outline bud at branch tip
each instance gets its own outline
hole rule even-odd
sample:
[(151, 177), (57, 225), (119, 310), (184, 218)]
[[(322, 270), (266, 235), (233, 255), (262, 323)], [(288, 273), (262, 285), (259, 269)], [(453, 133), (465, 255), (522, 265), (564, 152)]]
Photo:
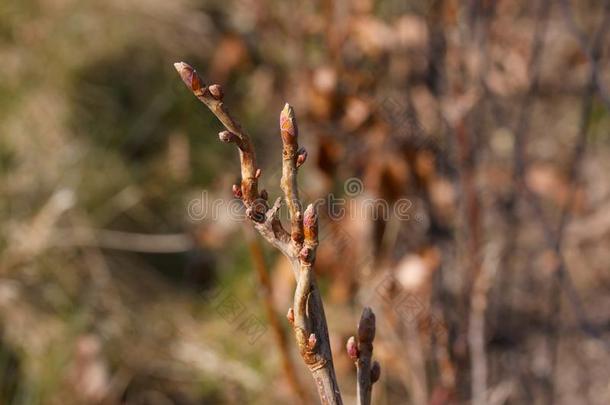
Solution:
[(317, 215), (316, 210), (313, 204), (309, 204), (306, 209), (304, 213), (303, 219), (303, 223), (304, 227), (306, 227), (310, 228), (316, 225), (317, 223)]
[(363, 342), (372, 343), (374, 339), (375, 335), (375, 316), (373, 312), (370, 307), (365, 307), (362, 312), (362, 313), (358, 327), (358, 341)]
[(298, 135), (298, 129), (293, 109), (287, 102), (285, 106), (280, 115), (280, 127), (282, 138), (285, 143), (293, 143)]
[(203, 90), (202, 86), (201, 81), (195, 69), (194, 70), (191, 66), (184, 62), (178, 62), (173, 64), (184, 83), (193, 91), (195, 95), (199, 96), (203, 95)]

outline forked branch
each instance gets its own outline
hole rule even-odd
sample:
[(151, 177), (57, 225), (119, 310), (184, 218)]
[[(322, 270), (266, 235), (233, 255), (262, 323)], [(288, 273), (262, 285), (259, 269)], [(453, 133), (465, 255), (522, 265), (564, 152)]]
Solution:
[(257, 167), (255, 151), (248, 135), (230, 114), (223, 102), (223, 92), (219, 85), (206, 86), (201, 80), (194, 69), (183, 61), (174, 65), (182, 79), (195, 96), (209, 108), (223, 124), (227, 130), (218, 134), (221, 141), (235, 144), (239, 150), (241, 165), (241, 186), (233, 185), (233, 192), (236, 197), (242, 199), (246, 209), (246, 213), (256, 230), (272, 245), (279, 249), (290, 261), (297, 283), (295, 291), (293, 306), (288, 312), (288, 318), (293, 327), (299, 352), (314, 379), (322, 405), (341, 405), (342, 400), (334, 369), (327, 325), (320, 293), (317, 286), (313, 269), (318, 243), (318, 218), (315, 207), (311, 204), (303, 213), (298, 194), (297, 170), (305, 162), (307, 155), (306, 151), (298, 147), (298, 127), (293, 109), (287, 103), (280, 115), (280, 129), (283, 146), (281, 186), (290, 216), (290, 233), (283, 229), (278, 214), (281, 204), (281, 197), (270, 207), (267, 201), (267, 194), (264, 190), (259, 192), (257, 184), (262, 171)]
[(255, 152), (249, 136), (232, 116), (224, 105), (222, 88), (216, 84), (208, 86), (203, 84), (195, 69), (183, 62), (178, 62), (173, 65), (184, 82), (197, 98), (208, 107), (227, 129), (219, 133), (219, 139), (226, 143), (235, 143), (239, 151), (241, 167), (241, 186), (233, 185), (233, 193), (236, 198), (242, 199), (246, 208), (246, 214), (253, 222), (255, 227), (264, 238), (288, 257), (294, 254), (290, 245), (290, 235), (283, 228), (279, 219), (278, 213), (281, 203), (279, 198), (271, 208), (266, 199), (266, 191), (258, 192), (258, 182), (261, 172), (257, 165)]

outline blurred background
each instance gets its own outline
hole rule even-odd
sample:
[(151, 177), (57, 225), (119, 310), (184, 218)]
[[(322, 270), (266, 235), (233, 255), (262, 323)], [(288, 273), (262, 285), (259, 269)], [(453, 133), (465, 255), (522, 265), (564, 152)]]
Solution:
[[(378, 317), (374, 357), (381, 363), (381, 380), (373, 387), (374, 404), (610, 404), (610, 47), (609, 1), (377, 0), (293, 2), (274, 0), (99, 0), (3, 0), (0, 4), (0, 404), (318, 404), (311, 378), (299, 357), (284, 315), (291, 304), (294, 283), (287, 262), (230, 212), (213, 209), (212, 201), (231, 202), (231, 185), (240, 179), (236, 149), (218, 142), (219, 122), (185, 87), (172, 66), (181, 59), (194, 66), (208, 83), (221, 83), (227, 104), (252, 136), (263, 172), (261, 184), (273, 199), (280, 195), (281, 157), (278, 117), (286, 100), (294, 106), (309, 158), (298, 174), (301, 195), (306, 203), (321, 198), (346, 199), (344, 216), (322, 211), (321, 240), (316, 269), (324, 298), (338, 376), (345, 403), (355, 403), (355, 368), (344, 352), (345, 340), (354, 333), (362, 306), (371, 306)], [(368, 204), (372, 200), (386, 202), (386, 208)]]

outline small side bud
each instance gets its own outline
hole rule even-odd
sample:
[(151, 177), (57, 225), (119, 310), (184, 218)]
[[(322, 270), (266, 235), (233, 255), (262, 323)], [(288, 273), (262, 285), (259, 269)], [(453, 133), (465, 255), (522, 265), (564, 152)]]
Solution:
[(201, 80), (195, 69), (194, 70), (191, 66), (184, 62), (178, 62), (173, 64), (183, 81), (189, 89), (191, 89), (196, 96), (202, 96), (205, 89), (202, 85)]
[(350, 358), (351, 359), (355, 361), (358, 359), (359, 355), (356, 341), (354, 336), (351, 336), (348, 340), (346, 346), (347, 353)]
[(261, 169), (259, 168), (260, 169), (256, 169), (255, 176), (256, 179), (260, 178), (260, 177), (262, 173)]
[(293, 325), (294, 323), (294, 312), (292, 308), (289, 308), (287, 313), (286, 316), (290, 324)]
[(238, 199), (241, 199), (243, 196), (241, 189), (237, 184), (233, 184), (232, 187), (232, 192), (234, 197)]
[(306, 160), (308, 155), (307, 151), (303, 148), (300, 148), (297, 153), (296, 167), (298, 168), (305, 163)]
[(373, 383), (373, 384), (379, 380), (381, 371), (380, 368), (380, 364), (376, 361), (374, 361), (371, 367), (370, 374), (371, 383)]
[(218, 100), (222, 100), (224, 95), (224, 93), (222, 87), (218, 84), (213, 84), (208, 87), (208, 90), (213, 97)]
[(374, 341), (376, 327), (375, 326), (375, 315), (370, 307), (365, 307), (362, 312), (362, 313), (358, 327), (358, 342), (371, 343)]
[(229, 131), (225, 130), (223, 131), (221, 131), (218, 135), (221, 142), (227, 143), (234, 142), (236, 138), (236, 135)]
[(308, 339), (307, 345), (309, 350), (311, 351), (315, 348), (317, 341), (315, 334), (311, 333)]
[(280, 115), (280, 127), (282, 139), (284, 143), (291, 143), (295, 142), (298, 135), (298, 129), (294, 112), (293, 108), (286, 102), (285, 106)]
[(316, 210), (313, 204), (309, 204), (305, 211), (303, 215), (304, 240), (313, 242), (317, 241), (318, 235), (318, 218)]

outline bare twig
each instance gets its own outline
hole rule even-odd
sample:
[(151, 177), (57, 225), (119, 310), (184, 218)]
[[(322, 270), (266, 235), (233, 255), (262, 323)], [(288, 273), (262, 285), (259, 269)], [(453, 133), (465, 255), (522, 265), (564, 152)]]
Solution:
[(239, 150), (241, 166), (241, 186), (234, 186), (233, 191), (235, 196), (242, 199), (246, 208), (246, 214), (254, 222), (254, 226), (264, 238), (294, 262), (295, 255), (290, 243), (290, 236), (283, 228), (278, 216), (281, 201), (278, 199), (270, 209), (267, 202), (258, 192), (258, 179), (261, 173), (257, 166), (255, 152), (250, 139), (248, 135), (231, 115), (223, 103), (223, 93), (219, 85), (204, 86), (194, 68), (183, 62), (177, 62), (174, 66), (187, 86), (201, 102), (205, 104), (223, 124), (227, 130), (219, 133), (219, 139), (224, 142), (235, 143)]
[(321, 296), (316, 284), (313, 268), (318, 240), (318, 218), (314, 206), (310, 204), (303, 215), (304, 242), (299, 253), (300, 268), (294, 295), (294, 309), (290, 309), (288, 317), (293, 326), (299, 353), (310, 370), (315, 381), (322, 404), (342, 404), (340, 393), (333, 366), (330, 342)]
[[(565, 285), (567, 289), (567, 295), (573, 304), (580, 322), (584, 329), (599, 340), (599, 333), (592, 329), (589, 321), (583, 310), (581, 301), (575, 290), (561, 252), (563, 243), (565, 226), (568, 222), (573, 202), (576, 194), (575, 190), (577, 186), (580, 168), (587, 144), (587, 136), (589, 132), (590, 118), (593, 108), (593, 97), (597, 87), (599, 92), (597, 64), (601, 55), (601, 47), (608, 28), (610, 17), (610, 1), (605, 1), (603, 17), (599, 27), (595, 32), (591, 46), (591, 54), (589, 76), (588, 81), (583, 92), (580, 125), (574, 151), (569, 167), (569, 174), (570, 193), (567, 201), (563, 207), (557, 228), (554, 249), (556, 255), (559, 259), (553, 274), (558, 284), (558, 289)], [(555, 401), (555, 375), (558, 360), (559, 334), (561, 319), (561, 294), (554, 291), (549, 296), (550, 305), (549, 316), (551, 320), (548, 341), (551, 363), (549, 395), (551, 403)], [(598, 93), (603, 98), (602, 92)], [(548, 234), (548, 230), (544, 231)]]
[(486, 334), (485, 315), (488, 303), (488, 293), (493, 277), (496, 273), (498, 256), (499, 256), (498, 248), (493, 245), (488, 248), (480, 270), (475, 280), (471, 298), (471, 305), (468, 324), (468, 341), (469, 345), (472, 370), (472, 404), (485, 404), (489, 403), (488, 386), (488, 364), (486, 348)]
[(86, 228), (77, 228), (61, 229), (55, 230), (55, 235), (50, 245), (56, 247), (78, 246), (127, 251), (147, 253), (176, 253), (188, 251), (195, 247), (195, 241), (191, 235), (182, 233), (174, 234), (147, 234), (127, 232), (113, 230)]
[(374, 312), (368, 307), (364, 307), (358, 327), (357, 338), (353, 336), (349, 338), (346, 346), (349, 357), (354, 361), (357, 368), (357, 405), (371, 405), (371, 397), (372, 385), (380, 378), (380, 364), (376, 361), (372, 362), (373, 345), (376, 329)]
[(302, 212), (298, 194), (297, 180), (298, 136), (298, 129), (292, 107), (288, 104), (286, 104), (280, 115), (280, 127), (283, 146), (283, 153), (281, 187), (289, 210), (291, 222), (291, 238), (297, 244), (303, 243), (303, 233)]
[[(593, 84), (600, 99), (605, 105), (607, 109), (610, 109), (610, 95), (600, 79), (599, 64), (598, 66), (599, 56), (599, 49), (595, 49), (595, 46), (591, 47), (589, 46), (587, 36), (578, 26), (574, 18), (571, 3), (567, 0), (561, 0), (560, 2), (561, 10), (569, 31), (577, 41), (581, 50), (587, 59), (591, 66)], [(607, 29), (607, 24), (604, 20), (601, 24), (602, 29)], [(610, 5), (607, 1), (604, 7), (605, 13)]]
[(224, 142), (232, 142), (237, 144), (240, 154), (242, 182), (241, 187), (244, 202), (251, 205), (259, 198), (257, 187), (258, 183), (257, 166), (255, 153), (249, 137), (239, 124), (230, 114), (223, 102), (223, 93), (222, 88), (218, 85), (205, 86), (201, 81), (196, 71), (186, 63), (181, 62), (173, 64), (184, 82), (193, 92), (195, 96), (211, 110), (227, 129), (219, 134), (220, 140)]
[(255, 153), (249, 137), (224, 106), (222, 90), (219, 85), (205, 86), (193, 68), (182, 62), (174, 64), (176, 69), (187, 86), (217, 117), (227, 129), (219, 134), (221, 141), (235, 143), (240, 153), (242, 179), (241, 186), (233, 186), (234, 195), (244, 201), (247, 216), (252, 222), (256, 230), (272, 245), (282, 252), (290, 261), (297, 283), (294, 298), (294, 309), (289, 309), (288, 317), (293, 327), (299, 352), (314, 379), (322, 405), (341, 405), (342, 400), (334, 369), (326, 319), (320, 292), (317, 286), (313, 269), (318, 241), (318, 218), (315, 208), (311, 205), (302, 213), (297, 189), (296, 176), (297, 168), (305, 161), (306, 152), (298, 148), (298, 133), (294, 111), (287, 104), (280, 116), (280, 122), (283, 145), (283, 174), (281, 184), (289, 210), (291, 222), (291, 233), (284, 230), (278, 217), (278, 213), (281, 203), (281, 198), (277, 199), (271, 208), (266, 201), (266, 192), (258, 192), (258, 182), (261, 172), (256, 163)]

